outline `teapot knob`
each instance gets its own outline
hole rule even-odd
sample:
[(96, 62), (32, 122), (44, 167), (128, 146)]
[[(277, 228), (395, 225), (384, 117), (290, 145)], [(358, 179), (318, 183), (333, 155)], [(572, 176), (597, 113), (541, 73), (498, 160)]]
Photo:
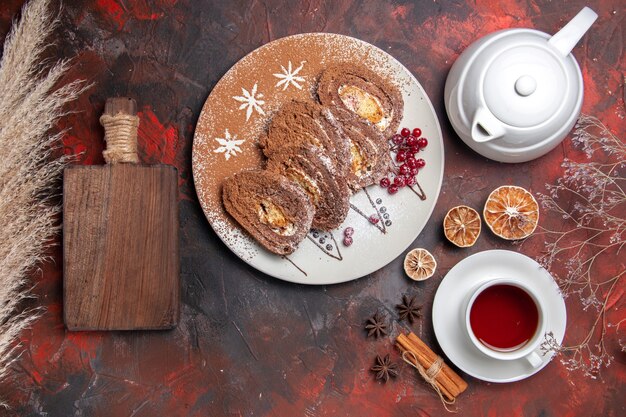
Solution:
[(524, 75), (516, 80), (515, 85), (515, 91), (521, 96), (525, 97), (530, 95), (535, 92), (537, 85), (536, 80), (532, 77), (528, 75)]

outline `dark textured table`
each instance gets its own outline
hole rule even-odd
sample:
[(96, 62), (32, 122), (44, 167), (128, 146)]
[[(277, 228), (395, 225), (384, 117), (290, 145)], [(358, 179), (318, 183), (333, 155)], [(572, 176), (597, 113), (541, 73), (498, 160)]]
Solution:
[[(432, 330), (431, 310), (434, 293), (446, 271), (471, 253), (497, 248), (517, 250), (536, 258), (544, 247), (543, 238), (533, 237), (520, 246), (498, 239), (485, 230), (474, 248), (458, 249), (445, 242), (440, 223), (449, 208), (460, 203), (481, 208), (490, 190), (504, 184), (516, 184), (540, 193), (560, 175), (563, 157), (583, 158), (568, 140), (549, 154), (527, 164), (503, 165), (485, 159), (470, 151), (452, 131), (443, 106), (443, 89), (447, 72), (459, 53), (478, 37), (505, 27), (533, 27), (553, 34), (587, 3), (599, 14), (599, 19), (574, 51), (586, 80), (583, 112), (597, 116), (614, 133), (624, 138), (623, 74), (626, 8), (622, 0), (564, 1), (330, 1), (295, 1), (96, 0), (66, 1), (51, 56), (73, 57), (74, 65), (64, 82), (83, 77), (95, 85), (70, 107), (77, 112), (65, 118), (59, 127), (70, 129), (63, 140), (67, 153), (80, 154), (80, 164), (102, 164), (103, 132), (97, 121), (107, 96), (130, 95), (140, 103), (140, 154), (145, 163), (171, 163), (179, 169), (181, 234), (182, 317), (176, 330), (156, 332), (66, 332), (62, 320), (62, 287), (61, 258), (58, 249), (53, 252), (55, 260), (34, 276), (35, 291), (47, 311), (21, 338), (25, 351), (13, 367), (15, 372), (0, 385), (0, 393), (14, 407), (1, 415), (46, 416), (404, 416), (446, 414), (437, 396), (405, 365), (398, 378), (383, 386), (368, 371), (376, 354), (390, 353), (399, 362), (392, 338), (407, 327), (394, 321), (390, 337), (375, 341), (366, 338), (362, 321), (379, 308), (391, 310), (404, 293), (417, 295), (426, 316), (411, 328), (441, 354)], [(289, 284), (259, 273), (232, 254), (213, 232), (197, 203), (191, 171), (191, 148), (195, 122), (208, 93), (224, 73), (245, 54), (270, 41), (290, 34), (321, 31), (343, 33), (368, 41), (396, 57), (418, 78), (433, 102), (442, 125), (446, 156), (444, 184), (431, 220), (412, 246), (430, 248), (440, 265), (433, 279), (416, 284), (403, 275), (402, 256), (373, 274), (345, 284), (320, 287)], [(556, 359), (534, 377), (511, 384), (486, 383), (463, 374), (470, 386), (458, 400), (459, 416), (625, 416), (625, 358), (613, 328), (605, 338), (614, 361), (595, 381), (568, 370)], [(583, 339), (595, 316), (583, 310), (577, 298), (567, 298), (568, 324), (565, 344)], [(4, 37), (21, 6), (21, 1), (3, 0), (0, 10), (0, 34)], [(616, 307), (608, 313), (614, 323), (623, 318), (624, 312)], [(541, 223), (559, 221), (548, 216)]]

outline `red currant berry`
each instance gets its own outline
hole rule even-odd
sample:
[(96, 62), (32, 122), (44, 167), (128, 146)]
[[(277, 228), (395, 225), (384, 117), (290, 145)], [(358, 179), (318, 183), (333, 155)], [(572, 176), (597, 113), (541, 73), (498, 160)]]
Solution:
[(406, 186), (411, 186), (416, 184), (416, 180), (415, 176), (411, 176), (413, 175), (409, 176), (405, 179)]
[(421, 138), (418, 140), (418, 144), (420, 148), (425, 148), (428, 144), (428, 140), (425, 138)]
[(380, 186), (384, 188), (387, 188), (391, 183), (389, 179), (390, 178), (385, 177), (380, 180)]
[(413, 147), (418, 146), (418, 141), (420, 140), (414, 136), (409, 136), (406, 141), (406, 143), (409, 147)]
[(411, 133), (409, 129), (407, 128), (403, 128), (400, 133), (402, 137), (408, 137), (410, 134)]
[(343, 238), (343, 243), (345, 246), (349, 246), (352, 245), (353, 241), (352, 237), (348, 236), (347, 236)]
[(405, 163), (406, 164), (402, 164), (399, 168), (399, 172), (401, 175), (405, 175), (410, 174), (411, 171), (411, 167)]
[(418, 168), (422, 168), (424, 167), (426, 163), (425, 163), (424, 159), (420, 158), (421, 159), (417, 159), (416, 164), (417, 162), (417, 166)]
[(403, 143), (404, 139), (400, 134), (396, 134), (392, 136), (392, 142), (397, 145), (399, 145)]
[(416, 167), (416, 160), (413, 156), (409, 156), (406, 160), (405, 164), (409, 166), (409, 168), (413, 168)]
[(405, 161), (407, 157), (406, 152), (401, 150), (400, 152), (399, 150), (396, 156), (396, 161), (399, 162), (403, 162)]
[(416, 176), (418, 174), (419, 170), (420, 169), (416, 166), (411, 168), (411, 174), (412, 176)]
[(344, 229), (344, 236), (349, 237), (351, 237), (354, 233), (354, 229), (351, 227), (346, 227), (348, 228)]
[(398, 192), (399, 188), (397, 185), (393, 184), (388, 188), (388, 193), (390, 194), (394, 194)]
[(415, 146), (410, 147), (410, 153), (415, 154), (419, 152), (420, 150), (420, 148), (418, 144), (413, 145)]
[(399, 175), (401, 176), (397, 176), (394, 178), (394, 182), (393, 184), (398, 187), (404, 187), (405, 185), (405, 180), (404, 176)]
[(418, 138), (420, 137), (422, 133), (421, 129), (417, 128), (414, 128), (412, 131), (412, 135)]
[(379, 223), (379, 219), (378, 215), (371, 215), (368, 220), (369, 220), (370, 223), (375, 224)]

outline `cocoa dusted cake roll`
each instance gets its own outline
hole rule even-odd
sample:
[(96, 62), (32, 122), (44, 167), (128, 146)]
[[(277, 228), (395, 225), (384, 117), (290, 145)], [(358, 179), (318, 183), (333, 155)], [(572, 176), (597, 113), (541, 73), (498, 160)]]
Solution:
[(340, 137), (324, 115), (324, 108), (318, 104), (311, 102), (291, 101), (283, 106), (273, 117), (268, 127), (267, 132), (260, 137), (259, 144), (265, 156), (270, 157), (275, 152), (283, 147), (304, 144), (309, 144), (322, 149), (332, 160), (337, 167), (338, 174), (346, 175), (348, 170), (349, 152), (348, 144)]
[(301, 145), (284, 147), (279, 149), (271, 155), (267, 162), (266, 169), (280, 174), (295, 182), (306, 192), (316, 209), (312, 224), (314, 228), (327, 231), (337, 228), (345, 219), (348, 213), (350, 192), (344, 177), (336, 172), (336, 167), (328, 156), (318, 148), (309, 144), (299, 144)]
[(398, 87), (368, 69), (350, 64), (337, 64), (324, 70), (319, 81), (317, 91), (320, 102), (326, 106), (338, 106), (347, 109), (373, 125), (387, 138), (396, 133), (402, 119), (404, 106), (402, 95)]
[(391, 169), (391, 157), (388, 142), (382, 134), (370, 124), (364, 121), (353, 113), (341, 107), (328, 108), (329, 119), (338, 132), (349, 145), (350, 153), (349, 159), (350, 163), (349, 173), (346, 177), (350, 189), (355, 192), (369, 185), (379, 182), (381, 178), (387, 175)]
[(285, 255), (293, 253), (310, 229), (315, 209), (307, 194), (303, 191), (299, 185), (279, 174), (262, 170), (253, 170), (237, 173), (223, 181), (222, 196), (224, 207), (247, 232), (262, 245), (271, 252), (281, 255)]

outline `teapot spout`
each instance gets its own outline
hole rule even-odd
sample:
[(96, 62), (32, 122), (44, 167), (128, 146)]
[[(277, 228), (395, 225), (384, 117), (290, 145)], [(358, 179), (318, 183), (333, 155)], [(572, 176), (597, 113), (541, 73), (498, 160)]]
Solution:
[(584, 7), (580, 12), (557, 33), (548, 41), (553, 46), (564, 56), (568, 55), (596, 20), (598, 16), (593, 10), (588, 7)]
[(480, 143), (487, 142), (504, 136), (506, 132), (501, 121), (496, 118), (492, 113), (483, 107), (479, 107), (476, 111), (472, 123), (471, 132), (471, 136), (474, 141)]

